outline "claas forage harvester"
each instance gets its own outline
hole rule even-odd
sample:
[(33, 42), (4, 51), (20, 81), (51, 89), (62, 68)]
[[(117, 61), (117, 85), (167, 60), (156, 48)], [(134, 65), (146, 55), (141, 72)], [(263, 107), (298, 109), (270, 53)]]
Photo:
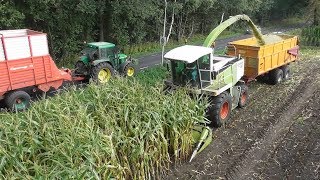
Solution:
[[(222, 23), (211, 32), (204, 42), (203, 46), (195, 46), (187, 45), (173, 49), (164, 55), (168, 63), (168, 67), (171, 72), (171, 78), (165, 81), (165, 90), (170, 91), (182, 87), (187, 88), (193, 94), (199, 95), (201, 97), (206, 97), (209, 101), (209, 105), (206, 110), (206, 118), (210, 121), (212, 126), (219, 127), (228, 122), (232, 110), (238, 107), (242, 108), (247, 105), (249, 96), (247, 83), (257, 78), (262, 79), (267, 79), (272, 84), (276, 84), (289, 78), (290, 69), (289, 64), (297, 59), (299, 50), (298, 41), (298, 37), (287, 35), (271, 35), (263, 36), (253, 23), (249, 17), (245, 15), (237, 15), (229, 19)], [(246, 21), (253, 30), (255, 37), (232, 42), (228, 43), (226, 55), (218, 55), (214, 54), (214, 42), (221, 32), (231, 25), (240, 20)], [(196, 125), (194, 132), (195, 136), (194, 141), (198, 143), (191, 159), (208, 145), (211, 140), (211, 132), (206, 125)], [(274, 39), (270, 41), (271, 36)]]

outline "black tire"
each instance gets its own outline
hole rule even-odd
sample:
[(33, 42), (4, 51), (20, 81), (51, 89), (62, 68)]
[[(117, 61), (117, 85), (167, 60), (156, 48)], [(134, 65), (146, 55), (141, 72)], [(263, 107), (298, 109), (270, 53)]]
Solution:
[(81, 61), (77, 61), (75, 65), (75, 73), (77, 74), (84, 75), (88, 75), (88, 69), (85, 64)]
[(25, 110), (30, 106), (30, 102), (31, 98), (29, 94), (24, 91), (22, 91), (18, 90), (20, 91), (15, 91), (8, 93), (5, 97), (5, 103), (7, 108), (12, 111), (21, 111)]
[(282, 69), (278, 68), (276, 69), (275, 69), (271, 71), (270, 70), (269, 76), (269, 80), (270, 84), (275, 85), (281, 83), (283, 79), (283, 73)]
[(286, 65), (281, 68), (283, 72), (283, 79), (284, 81), (289, 79), (290, 77), (290, 69), (289, 65)]
[(249, 97), (248, 88), (248, 86), (243, 84), (244, 85), (240, 85), (241, 90), (239, 99), (238, 106), (239, 108), (243, 108), (247, 105)]
[(261, 75), (257, 77), (256, 76), (256, 80), (260, 83), (267, 83), (268, 81), (268, 76), (264, 74), (262, 75)]
[[(230, 118), (232, 106), (232, 98), (228, 92), (223, 92), (225, 93), (222, 93), (218, 96), (212, 97), (210, 100), (210, 105), (207, 110), (207, 117), (211, 122), (211, 124), (215, 127), (220, 127), (225, 124), (227, 123)], [(227, 103), (227, 107), (226, 105)]]
[[(111, 77), (115, 76), (115, 71), (113, 67), (108, 63), (107, 62), (103, 62), (101, 63), (100, 63), (93, 67), (92, 70), (91, 76), (93, 81), (101, 83), (105, 83), (108, 82)], [(101, 75), (99, 79), (99, 74), (102, 70), (103, 71), (109, 74), (110, 77), (109, 78), (107, 77), (104, 79), (101, 78)]]
[(130, 62), (125, 66), (124, 67), (122, 71), (122, 75), (127, 77), (131, 77), (135, 75), (136, 73), (136, 68), (132, 62)]

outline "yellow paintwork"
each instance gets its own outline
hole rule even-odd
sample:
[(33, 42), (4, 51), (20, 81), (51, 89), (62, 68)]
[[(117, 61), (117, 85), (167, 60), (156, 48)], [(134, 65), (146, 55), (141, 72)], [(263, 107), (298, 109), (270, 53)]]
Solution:
[(109, 81), (111, 77), (111, 71), (109, 69), (105, 68), (104, 68), (102, 69), (101, 69), (98, 75), (98, 78), (101, 83), (105, 83)]
[(131, 76), (130, 77), (134, 75), (135, 71), (136, 70), (132, 67), (129, 67), (127, 71), (127, 76)]
[[(232, 42), (229, 43), (227, 53), (228, 55), (237, 56), (240, 54), (245, 60), (245, 76), (248, 78), (253, 79), (260, 75), (270, 71), (271, 70), (297, 60), (297, 56), (292, 55), (287, 52), (298, 45), (298, 36), (282, 35), (271, 35), (276, 38), (274, 42), (272, 41), (262, 46), (258, 45), (257, 39), (255, 37)], [(269, 36), (264, 36), (267, 42)]]

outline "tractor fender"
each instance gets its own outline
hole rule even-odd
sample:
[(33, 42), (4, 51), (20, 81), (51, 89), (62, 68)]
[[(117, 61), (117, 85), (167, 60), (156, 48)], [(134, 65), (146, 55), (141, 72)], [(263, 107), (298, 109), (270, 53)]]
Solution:
[(98, 65), (98, 64), (103, 62), (107, 62), (113, 67), (112, 63), (109, 63), (111, 62), (107, 59), (99, 59), (101, 60), (96, 60), (92, 61), (92, 65), (94, 66)]

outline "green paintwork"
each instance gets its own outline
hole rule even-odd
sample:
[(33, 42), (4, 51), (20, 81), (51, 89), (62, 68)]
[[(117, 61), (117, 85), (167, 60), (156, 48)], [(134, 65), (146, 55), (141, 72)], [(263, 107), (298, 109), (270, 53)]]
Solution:
[(89, 47), (100, 48), (98, 49), (107, 48), (111, 48), (115, 47), (115, 44), (107, 42), (90, 42), (92, 43), (88, 43), (87, 46)]
[(82, 56), (80, 57), (80, 61), (81, 61), (86, 65), (90, 64), (89, 63), (89, 59), (88, 56)]
[(218, 74), (216, 78), (213, 82), (212, 84), (205, 88), (204, 87), (204, 91), (217, 91), (222, 88), (230, 84), (235, 85), (237, 82), (236, 76), (237, 74), (237, 69), (236, 64), (233, 64), (233, 65), (227, 68)]
[(121, 61), (126, 60), (128, 56), (124, 54), (118, 54), (118, 57)]
[(211, 46), (215, 41), (218, 36), (227, 28), (231, 25), (240, 20), (246, 21), (248, 24), (252, 29), (255, 37), (259, 40), (259, 44), (261, 45), (265, 45), (265, 42), (260, 31), (259, 31), (250, 18), (246, 15), (236, 15), (238, 16), (234, 16), (225, 21), (218, 26), (209, 34), (204, 43), (203, 46), (207, 47), (211, 47)]
[(192, 129), (192, 136), (194, 144), (198, 144), (197, 145), (193, 152), (191, 156), (190, 161), (191, 162), (194, 157), (205, 149), (212, 141), (212, 130), (210, 127), (202, 125), (195, 125)]

